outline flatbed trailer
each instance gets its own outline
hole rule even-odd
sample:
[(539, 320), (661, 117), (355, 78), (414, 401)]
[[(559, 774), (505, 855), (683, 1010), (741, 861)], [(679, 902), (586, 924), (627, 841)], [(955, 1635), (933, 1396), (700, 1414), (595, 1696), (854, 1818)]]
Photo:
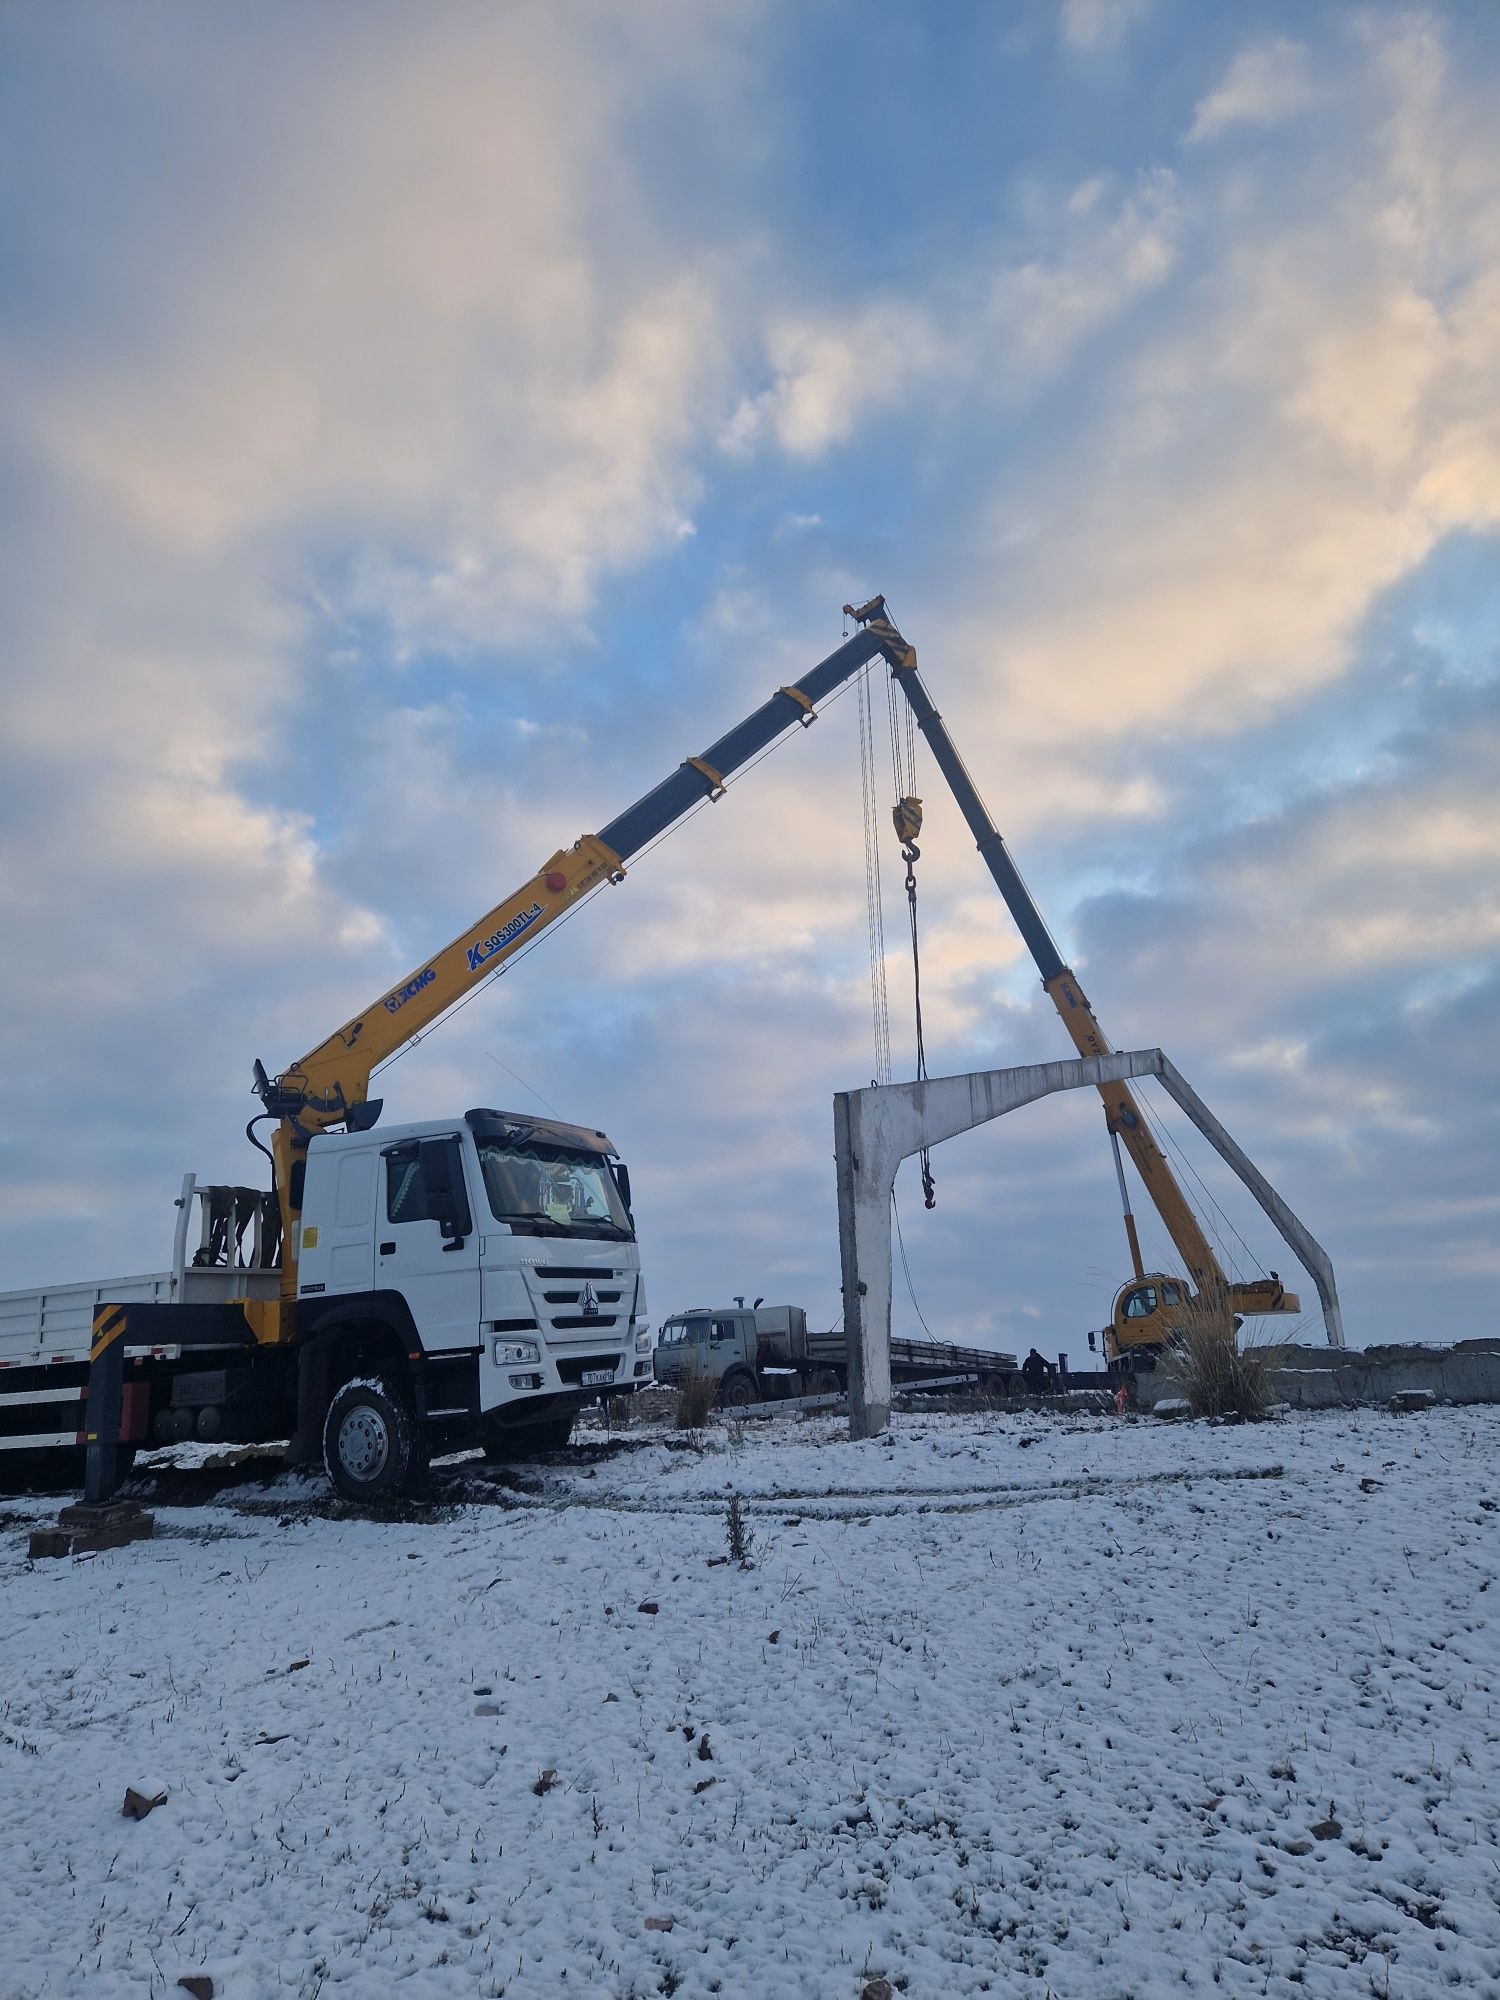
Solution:
[[(892, 1383), (918, 1383), (927, 1378), (970, 1376), (1005, 1393), (1009, 1391), (1009, 1377), (1018, 1374), (1017, 1358), (1011, 1353), (935, 1341), (892, 1337), (890, 1345)], [(846, 1365), (845, 1335), (840, 1331), (806, 1335), (806, 1352), (810, 1363), (842, 1373)]]
[[(187, 1257), (187, 1234), (196, 1184), (189, 1175), (180, 1200), (177, 1239), (172, 1270), (0, 1292), (0, 1471), (35, 1454), (83, 1453), (88, 1441), (88, 1404), (92, 1360), (108, 1351), (117, 1328), (125, 1329), (119, 1343), (120, 1385), (119, 1444), (126, 1453), (146, 1441), (150, 1386), (167, 1373), (179, 1373), (186, 1358), (195, 1371), (236, 1360), (246, 1347), (245, 1303), (275, 1301), (280, 1286), (277, 1271), (248, 1264), (193, 1264)], [(179, 1434), (192, 1435), (188, 1420)]]

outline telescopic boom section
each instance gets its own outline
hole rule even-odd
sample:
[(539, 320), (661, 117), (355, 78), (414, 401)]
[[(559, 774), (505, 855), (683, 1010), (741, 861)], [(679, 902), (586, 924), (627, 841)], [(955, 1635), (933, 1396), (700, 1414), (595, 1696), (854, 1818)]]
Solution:
[(255, 1089), (279, 1125), (271, 1143), (283, 1223), (283, 1296), (295, 1297), (299, 1176), (293, 1171), (311, 1136), (336, 1125), (363, 1130), (374, 1124), (381, 1106), (368, 1095), (372, 1070), (423, 1030), (431, 1026), (601, 882), (623, 880), (625, 863), (702, 801), (720, 798), (726, 781), (796, 724), (816, 720), (817, 706), (886, 649), (879, 632), (860, 629), (799, 682), (779, 689), (761, 707), (696, 757), (688, 757), (672, 774), (605, 827), (553, 856), (532, 879), (292, 1066), (271, 1079), (257, 1063)]
[[(883, 598), (877, 597), (862, 606), (844, 608), (879, 644), (987, 865), (1036, 964), (1044, 986), (1080, 1056), (1104, 1055), (1112, 1051), (1073, 972), (1067, 967), (920, 677), (916, 652), (887, 617)], [(1223, 1302), (1225, 1277), (1194, 1213), (1178, 1185), (1133, 1093), (1125, 1084), (1099, 1085), (1110, 1131), (1122, 1140), (1198, 1292)]]

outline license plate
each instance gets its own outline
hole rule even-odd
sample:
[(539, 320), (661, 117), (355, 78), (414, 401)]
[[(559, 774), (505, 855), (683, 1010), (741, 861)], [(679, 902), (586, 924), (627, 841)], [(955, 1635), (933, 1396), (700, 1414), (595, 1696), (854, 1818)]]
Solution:
[(588, 1370), (583, 1372), (581, 1380), (583, 1386), (599, 1386), (612, 1383), (615, 1378), (615, 1370), (612, 1368)]

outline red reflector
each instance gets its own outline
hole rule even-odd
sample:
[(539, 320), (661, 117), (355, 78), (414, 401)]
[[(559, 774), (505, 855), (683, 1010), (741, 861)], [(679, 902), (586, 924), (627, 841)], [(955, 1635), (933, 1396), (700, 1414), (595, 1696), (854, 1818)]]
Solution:
[(567, 876), (559, 871), (550, 871), (545, 878), (545, 885), (549, 892), (559, 895), (567, 886)]
[(121, 1389), (120, 1442), (129, 1442), (146, 1438), (149, 1409), (149, 1384), (145, 1382), (134, 1382)]

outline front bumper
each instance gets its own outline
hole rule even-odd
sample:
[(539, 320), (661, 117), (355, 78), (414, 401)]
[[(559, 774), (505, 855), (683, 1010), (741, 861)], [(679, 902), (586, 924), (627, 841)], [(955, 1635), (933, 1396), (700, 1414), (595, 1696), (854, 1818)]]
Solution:
[[(481, 1415), (518, 1403), (562, 1396), (584, 1403), (602, 1395), (628, 1393), (653, 1384), (653, 1355), (635, 1352), (634, 1341), (629, 1348), (603, 1341), (564, 1349), (510, 1332), (488, 1335), (479, 1359), (479, 1400)], [(530, 1346), (536, 1358), (515, 1359), (518, 1350)]]

